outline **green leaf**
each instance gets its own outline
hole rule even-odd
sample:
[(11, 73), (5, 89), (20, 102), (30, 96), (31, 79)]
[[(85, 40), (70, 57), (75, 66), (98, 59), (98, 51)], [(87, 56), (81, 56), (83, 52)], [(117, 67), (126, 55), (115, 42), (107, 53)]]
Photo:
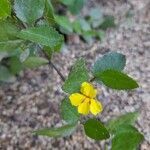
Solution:
[(77, 111), (76, 107), (71, 105), (70, 101), (68, 100), (70, 99), (64, 99), (61, 104), (61, 108), (60, 106), (61, 111), (61, 115), (64, 121), (65, 120), (67, 123), (72, 124), (77, 123), (78, 120), (80, 115), (79, 114)]
[(34, 68), (44, 65), (48, 63), (48, 60), (42, 57), (30, 57), (26, 59), (23, 63), (24, 66), (28, 68)]
[(80, 87), (83, 82), (88, 81), (89, 77), (88, 72), (86, 68), (84, 59), (78, 59), (75, 63), (70, 72), (68, 77), (63, 86), (63, 90), (68, 93), (72, 94), (72, 93), (80, 91)]
[(19, 73), (23, 68), (22, 69), (22, 64), (18, 58), (16, 57), (11, 57), (8, 61), (9, 69), (11, 73), (15, 75)]
[(46, 18), (50, 24), (55, 24), (54, 11), (53, 7), (51, 3), (51, 0), (45, 0), (45, 14)]
[(18, 34), (18, 30), (16, 26), (17, 25), (14, 25), (12, 21), (8, 20), (4, 20), (6, 21), (0, 21), (0, 41), (1, 41), (16, 40), (17, 38), (16, 37), (17, 32)]
[(0, 81), (3, 82), (13, 82), (15, 79), (12, 75), (8, 69), (9, 68), (7, 68), (4, 66), (0, 65)]
[(84, 31), (82, 34), (83, 37), (86, 42), (91, 43), (94, 41), (93, 38), (94, 37), (96, 36), (96, 31), (94, 30), (90, 30), (88, 31)]
[(96, 37), (100, 40), (102, 41), (105, 37), (105, 32), (101, 30), (98, 30), (96, 33)]
[(74, 0), (72, 4), (68, 6), (69, 9), (72, 14), (78, 14), (80, 12), (84, 5), (85, 0)]
[(107, 86), (113, 89), (124, 90), (133, 89), (138, 87), (138, 86), (137, 82), (130, 77), (123, 73), (115, 70), (107, 70), (101, 73), (100, 74), (97, 78), (96, 76), (96, 80), (100, 80), (101, 81)]
[(80, 24), (82, 29), (82, 31), (90, 31), (91, 29), (91, 27), (89, 23), (84, 19), (79, 19)]
[(120, 126), (120, 128), (118, 128), (118, 132), (117, 132), (112, 140), (112, 150), (133, 150), (137, 149), (138, 145), (141, 143), (144, 138), (142, 134), (138, 132), (138, 130), (134, 127), (130, 125), (126, 125), (124, 126)]
[(60, 16), (56, 15), (55, 18), (56, 23), (60, 25), (60, 27), (62, 27), (66, 34), (67, 33), (72, 33), (73, 32), (72, 25), (72, 24), (68, 18), (69, 17), (64, 16)]
[(73, 5), (74, 1), (75, 0), (60, 0), (63, 4), (69, 6), (69, 5)]
[(111, 133), (115, 133), (118, 128), (120, 125), (124, 125), (129, 124), (134, 125), (135, 121), (136, 121), (139, 114), (137, 113), (139, 112), (131, 112), (126, 114), (125, 114), (118, 117), (114, 119), (110, 119), (112, 120), (108, 121), (107, 125), (107, 128)]
[(90, 15), (90, 21), (92, 24), (93, 28), (97, 28), (103, 21), (104, 17), (103, 19), (103, 13), (102, 15), (101, 8), (99, 7), (95, 7), (97, 8), (92, 8), (89, 15)]
[(104, 19), (104, 20), (100, 26), (100, 29), (107, 30), (105, 29), (111, 28), (116, 26), (115, 22), (115, 18), (112, 16), (106, 16)]
[(63, 36), (58, 33), (54, 28), (46, 26), (38, 26), (40, 27), (35, 27), (22, 30), (18, 35), (18, 37), (23, 39), (28, 40), (33, 42), (38, 43), (42, 45), (47, 46), (53, 49), (57, 48), (55, 47), (60, 47), (61, 43), (62, 45), (63, 40)]
[(87, 136), (93, 139), (98, 140), (108, 139), (110, 137), (109, 133), (103, 124), (99, 121), (95, 119), (89, 119), (84, 125), (84, 129)]
[(122, 53), (112, 52), (108, 52), (110, 53), (106, 53), (103, 57), (97, 59), (92, 69), (93, 74), (96, 76), (97, 76), (102, 72), (106, 70), (111, 69), (120, 71), (124, 69), (126, 62), (126, 60), (125, 55), (121, 54)]
[(101, 13), (101, 8), (100, 7), (96, 7), (91, 9), (89, 14), (92, 19), (95, 20), (101, 19), (103, 16), (102, 11)]
[(0, 21), (0, 49), (1, 53), (3, 51), (7, 51), (11, 52), (15, 50), (19, 47), (22, 42), (22, 40), (18, 40), (16, 37), (17, 33), (18, 33), (18, 29), (16, 27), (13, 23), (13, 22), (9, 20), (4, 20), (6, 21)]
[(15, 0), (14, 3), (14, 9), (17, 17), (22, 21), (29, 24), (33, 24), (38, 18), (42, 17), (43, 13), (44, 13), (45, 1), (46, 0)]
[(21, 53), (19, 57), (21, 63), (22, 62), (23, 62), (29, 57), (30, 53), (30, 48), (25, 49), (22, 53)]
[(51, 137), (63, 137), (68, 136), (74, 132), (76, 128), (76, 125), (67, 125), (57, 128), (51, 128), (43, 129), (36, 131), (33, 132), (34, 134), (39, 135)]
[(10, 17), (11, 12), (11, 8), (9, 0), (0, 0), (0, 19), (4, 19), (8, 17), (9, 15)]
[(8, 57), (8, 53), (6, 52), (1, 52), (0, 50), (0, 63), (4, 58)]
[(82, 32), (82, 28), (79, 20), (75, 20), (73, 23), (73, 28), (76, 33), (81, 34)]
[(22, 41), (23, 40), (9, 40), (7, 41), (0, 41), (0, 51), (6, 51), (10, 52), (14, 51), (21, 45)]

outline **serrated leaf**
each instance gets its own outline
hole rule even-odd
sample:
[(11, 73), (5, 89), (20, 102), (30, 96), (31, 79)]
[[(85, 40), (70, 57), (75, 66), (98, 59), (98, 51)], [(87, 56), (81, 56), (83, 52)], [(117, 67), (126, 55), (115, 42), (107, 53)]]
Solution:
[(115, 22), (115, 18), (112, 16), (106, 16), (104, 19), (104, 20), (100, 26), (99, 28), (103, 30), (105, 30), (109, 28), (115, 27), (116, 26)]
[(55, 15), (55, 20), (58, 25), (60, 25), (61, 28), (62, 26), (63, 31), (66, 33), (72, 33), (73, 32), (72, 25), (72, 24), (68, 18), (69, 17), (63, 16), (61, 16)]
[(51, 137), (63, 137), (68, 136), (74, 132), (76, 128), (76, 125), (67, 125), (57, 128), (51, 128), (43, 129), (36, 131), (33, 132), (34, 134), (39, 135)]
[(138, 131), (136, 128), (130, 125), (123, 125), (125, 126), (121, 126), (118, 128), (118, 132), (117, 132), (112, 140), (112, 150), (133, 150), (137, 149), (138, 146), (144, 138), (142, 134), (139, 132)]
[(13, 82), (15, 79), (12, 75), (8, 69), (9, 68), (7, 68), (4, 66), (0, 65), (0, 81), (3, 82)]
[(68, 76), (68, 77), (63, 86), (63, 90), (68, 93), (72, 94), (72, 93), (80, 91), (80, 87), (81, 85), (84, 81), (88, 81), (89, 77), (88, 72), (86, 68), (84, 59), (78, 59), (73, 66)]
[(110, 53), (106, 53), (103, 57), (98, 58), (94, 64), (93, 69), (92, 67), (92, 71), (94, 75), (95, 76), (100, 75), (98, 74), (106, 70), (111, 69), (120, 71), (124, 69), (126, 62), (125, 54), (124, 56), (123, 54), (116, 52), (108, 52)]
[(53, 7), (51, 3), (51, 0), (45, 0), (45, 14), (46, 18), (50, 24), (55, 24), (54, 11)]
[(24, 61), (23, 64), (26, 68), (34, 68), (44, 65), (48, 63), (48, 60), (42, 57), (30, 57)]
[(121, 72), (114, 70), (107, 70), (101, 73), (100, 74), (100, 75), (96, 77), (97, 82), (98, 80), (101, 81), (107, 86), (113, 89), (124, 90), (133, 89), (138, 87), (138, 86), (137, 82), (127, 75)]
[(77, 123), (78, 120), (80, 115), (79, 114), (77, 111), (76, 107), (71, 105), (70, 101), (68, 100), (70, 99), (64, 99), (61, 104), (61, 108), (60, 106), (61, 111), (61, 115), (64, 121), (65, 120), (67, 123), (72, 124)]
[(63, 40), (63, 36), (57, 32), (54, 28), (46, 26), (38, 26), (40, 27), (35, 27), (22, 30), (18, 35), (18, 37), (23, 39), (28, 40), (33, 42), (38, 43), (42, 45), (47, 46), (53, 49), (54, 49), (62, 44)]
[(9, 15), (10, 17), (11, 12), (11, 8), (9, 0), (0, 0), (0, 19), (4, 19), (8, 17)]
[(107, 126), (107, 130), (108, 128), (111, 133), (115, 133), (119, 126), (122, 125), (131, 124), (129, 125), (134, 125), (135, 121), (136, 121), (139, 114), (137, 113), (139, 112), (132, 112), (125, 114), (118, 117), (114, 119), (110, 119), (112, 120), (108, 121)]
[(22, 21), (29, 24), (33, 24), (38, 18), (42, 17), (43, 13), (44, 13), (45, 1), (43, 0), (15, 0), (14, 3), (14, 9), (17, 17)]
[(103, 124), (99, 121), (95, 119), (89, 119), (84, 125), (84, 129), (87, 136), (93, 139), (97, 140), (101, 140), (108, 139), (110, 137), (109, 133)]

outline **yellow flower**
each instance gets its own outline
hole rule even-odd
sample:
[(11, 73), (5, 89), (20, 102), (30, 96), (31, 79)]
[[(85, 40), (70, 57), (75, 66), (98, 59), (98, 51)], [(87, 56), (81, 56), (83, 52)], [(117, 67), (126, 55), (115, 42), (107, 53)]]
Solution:
[(78, 108), (78, 112), (84, 115), (86, 115), (90, 112), (95, 115), (96, 115), (102, 111), (102, 104), (98, 101), (96, 99), (97, 90), (95, 89), (94, 89), (93, 85), (87, 82), (83, 82), (81, 86), (80, 92), (82, 93), (75, 93), (71, 94), (69, 98), (71, 102), (71, 103), (73, 106), (77, 106)]

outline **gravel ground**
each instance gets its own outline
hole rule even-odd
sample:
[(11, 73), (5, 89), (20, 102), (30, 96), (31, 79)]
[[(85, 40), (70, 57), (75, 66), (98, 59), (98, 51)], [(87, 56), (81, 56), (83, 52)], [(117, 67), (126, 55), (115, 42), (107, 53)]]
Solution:
[[(107, 2), (103, 0), (99, 1), (97, 0), (96, 5), (92, 0), (88, 2), (87, 6), (82, 13), (86, 13), (88, 6), (100, 5), (105, 13), (115, 15), (116, 20), (119, 24), (117, 28), (108, 30), (106, 37), (102, 42), (96, 42), (91, 45), (76, 41), (70, 42), (66, 49), (60, 54), (54, 56), (53, 60), (64, 75), (66, 77), (71, 66), (76, 59), (81, 56), (86, 58), (89, 69), (95, 59), (108, 51), (117, 51), (127, 55), (127, 66), (125, 70), (139, 82), (141, 88), (128, 92), (111, 90), (101, 85), (96, 85), (101, 92), (99, 98), (102, 102), (105, 108), (104, 112), (98, 117), (104, 122), (111, 118), (127, 112), (131, 112), (136, 110), (140, 111), (140, 116), (136, 125), (141, 132), (145, 135), (145, 141), (140, 145), (140, 150), (150, 150), (150, 100), (149, 102), (150, 91), (149, 87), (150, 83), (150, 25), (149, 26), (150, 18), (150, 5), (149, 0), (133, 0), (130, 2), (126, 3), (122, 1), (108, 0)], [(36, 129), (53, 126), (60, 126), (62, 122), (58, 113), (60, 102), (63, 98), (64, 94), (61, 89), (62, 84), (63, 84), (59, 77), (54, 70), (50, 69), (46, 66), (35, 70), (27, 70), (21, 74), (17, 81), (10, 85), (5, 85), (0, 88), (0, 149), (5, 150), (22, 150), (20, 149), (45, 150), (49, 149), (58, 150), (83, 150), (100, 150), (104, 150), (104, 142), (96, 142), (86, 137), (80, 127), (77, 130), (72, 136), (64, 138), (52, 139), (50, 138), (33, 136), (30, 132)], [(125, 14), (129, 10), (135, 15), (129, 19), (125, 18)]]

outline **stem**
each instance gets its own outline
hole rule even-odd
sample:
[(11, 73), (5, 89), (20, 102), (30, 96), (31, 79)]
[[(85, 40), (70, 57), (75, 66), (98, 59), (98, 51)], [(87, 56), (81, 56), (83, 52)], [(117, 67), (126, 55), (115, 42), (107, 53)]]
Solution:
[(49, 63), (48, 64), (53, 67), (56, 72), (57, 72), (60, 77), (61, 77), (62, 81), (65, 81), (65, 78), (55, 65), (49, 60)]
[(54, 67), (54, 69), (58, 74), (62, 80), (63, 81), (65, 81), (65, 78), (59, 70), (51, 61), (46, 53), (42, 50), (41, 50), (44, 54), (48, 61), (49, 67), (50, 65), (53, 69)]

